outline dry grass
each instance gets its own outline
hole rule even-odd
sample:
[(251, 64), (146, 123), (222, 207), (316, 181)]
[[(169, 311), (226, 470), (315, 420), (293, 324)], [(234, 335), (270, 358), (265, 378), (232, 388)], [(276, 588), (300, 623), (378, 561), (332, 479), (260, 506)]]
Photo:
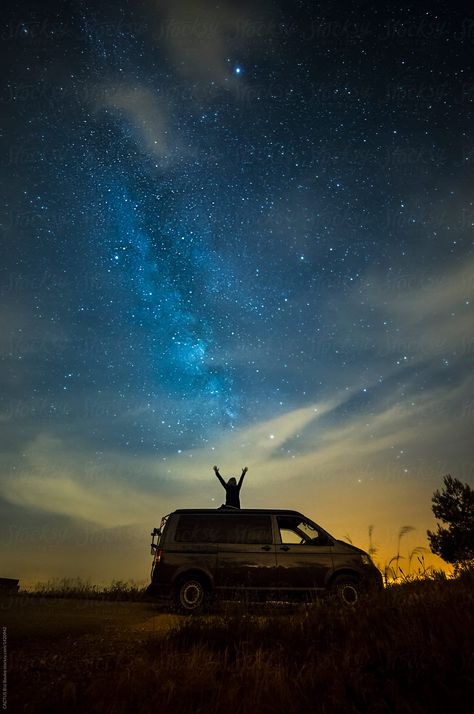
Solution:
[[(44, 674), (19, 667), (11, 673), (10, 692), (16, 691), (24, 712), (77, 712), (123, 714), (130, 712), (170, 714), (200, 713), (219, 714), (319, 712), (323, 714), (402, 712), (408, 714), (454, 711), (467, 713), (474, 698), (473, 644), (474, 620), (474, 579), (472, 571), (452, 580), (434, 578), (391, 586), (377, 596), (359, 603), (356, 607), (344, 609), (331, 600), (304, 607), (228, 608), (207, 616), (181, 619), (166, 635), (126, 633), (113, 638), (83, 637), (68, 652), (64, 645), (46, 655)], [(54, 658), (55, 668), (48, 668), (48, 658)]]
[(79, 579), (64, 578), (37, 584), (33, 589), (26, 591), (20, 591), (24, 595), (28, 595), (40, 597), (57, 598), (86, 599), (120, 601), (137, 601), (143, 599), (146, 588), (138, 586), (134, 581), (113, 581), (108, 587), (101, 587)]

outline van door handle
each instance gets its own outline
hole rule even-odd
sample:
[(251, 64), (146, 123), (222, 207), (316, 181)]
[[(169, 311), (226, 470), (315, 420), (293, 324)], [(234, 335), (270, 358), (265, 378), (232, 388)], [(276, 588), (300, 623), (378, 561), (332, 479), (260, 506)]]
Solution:
[(263, 547), (262, 545), (262, 550), (268, 551), (271, 550), (271, 546), (269, 545), (264, 545)]
[(289, 546), (288, 546), (285, 545), (280, 547), (280, 550), (284, 551), (288, 551), (290, 549)]

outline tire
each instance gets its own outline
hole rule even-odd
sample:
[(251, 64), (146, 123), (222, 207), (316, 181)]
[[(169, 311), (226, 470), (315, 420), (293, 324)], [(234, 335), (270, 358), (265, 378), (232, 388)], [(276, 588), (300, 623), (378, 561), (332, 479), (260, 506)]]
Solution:
[(358, 580), (354, 577), (342, 575), (335, 578), (331, 585), (331, 592), (344, 606), (354, 606), (359, 602), (361, 595), (361, 588)]
[(194, 614), (201, 613), (207, 605), (208, 601), (208, 592), (202, 582), (198, 578), (190, 577), (182, 580), (178, 583), (175, 594), (175, 602), (178, 611), (184, 614)]

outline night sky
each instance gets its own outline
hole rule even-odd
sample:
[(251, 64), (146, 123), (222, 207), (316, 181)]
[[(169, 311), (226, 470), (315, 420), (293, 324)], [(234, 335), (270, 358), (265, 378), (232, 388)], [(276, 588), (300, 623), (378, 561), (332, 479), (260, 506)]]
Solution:
[(3, 543), (0, 575), (35, 581), (52, 577), (147, 578), (149, 567), (148, 532), (175, 507), (218, 507), (225, 496), (211, 469), (216, 462), (227, 477), (249, 467), (241, 498), (243, 506), (297, 508), (334, 534), (367, 548), (367, 527), (372, 524), (382, 563), (391, 556), (400, 526), (413, 525), (406, 547), (426, 546), (425, 528), (433, 526), (429, 500), (447, 472), (472, 484), (473, 380), (474, 73), (474, 20), (440, 2), (384, 7), (374, 2), (214, 2), (204, 0), (120, 1), (116, 3), (73, 2), (11, 3), (0, 37), (3, 73), (1, 92), (0, 434), (1, 446), (0, 526)]

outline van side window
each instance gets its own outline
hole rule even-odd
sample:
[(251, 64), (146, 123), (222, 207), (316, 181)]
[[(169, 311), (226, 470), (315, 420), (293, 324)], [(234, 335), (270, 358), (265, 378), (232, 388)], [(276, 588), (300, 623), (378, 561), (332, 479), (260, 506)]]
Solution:
[(192, 515), (180, 515), (175, 534), (175, 542), (202, 543), (216, 543), (267, 544), (273, 542), (270, 516), (262, 516), (225, 514), (225, 515), (200, 517)]
[(277, 520), (282, 544), (300, 544), (323, 545), (330, 545), (329, 540), (324, 532), (320, 532), (316, 527), (300, 518), (289, 516), (278, 516)]
[(223, 525), (221, 519), (209, 517), (204, 518), (192, 515), (180, 515), (175, 534), (175, 541), (186, 543), (217, 543), (221, 541), (223, 533)]
[(226, 539), (221, 542), (229, 543), (252, 544), (271, 544), (273, 540), (271, 525), (271, 521), (269, 516), (238, 515), (226, 518), (224, 538)]
[(303, 536), (290, 528), (286, 528), (280, 527), (280, 536), (282, 544), (300, 544)]

